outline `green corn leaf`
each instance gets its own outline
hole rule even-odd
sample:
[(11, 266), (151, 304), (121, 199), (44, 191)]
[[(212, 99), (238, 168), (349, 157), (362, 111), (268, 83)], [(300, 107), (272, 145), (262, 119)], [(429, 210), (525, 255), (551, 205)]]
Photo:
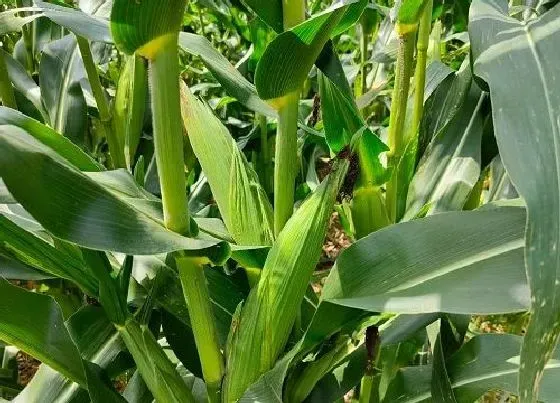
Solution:
[(84, 171), (99, 171), (105, 169), (88, 155), (70, 141), (49, 127), (21, 113), (10, 108), (0, 107), (0, 125), (11, 125), (16, 126), (22, 129), (39, 141), (50, 148), (77, 168)]
[[(73, 167), (65, 160), (22, 130), (12, 126), (1, 126), (0, 131), (0, 175), (13, 195), (45, 228), (58, 237), (91, 249), (116, 251), (132, 255), (142, 255), (192, 249), (199, 250), (209, 248), (219, 243), (217, 240), (204, 240), (183, 237), (166, 229), (161, 220), (154, 219), (154, 210), (158, 211), (159, 205), (144, 201), (136, 201), (134, 205), (124, 201), (90, 178)], [(227, 255), (227, 244), (222, 251)]]
[(423, 10), (427, 0), (402, 0), (399, 8), (397, 18), (398, 24), (407, 25), (415, 25), (419, 22), (420, 16)]
[(195, 402), (194, 398), (172, 363), (147, 327), (139, 325), (134, 319), (129, 319), (124, 326), (117, 326), (120, 335), (134, 358), (136, 364), (139, 372), (156, 400), (163, 402), (175, 402), (179, 403), (190, 402)]
[(273, 29), (279, 33), (283, 31), (283, 7), (282, 0), (271, 0), (267, 1), (255, 0), (242, 0), (242, 2), (256, 14), (261, 19)]
[(97, 295), (97, 281), (88, 270), (84, 270), (85, 264), (81, 258), (64, 250), (57, 249), (38, 237), (31, 233), (26, 231), (4, 216), (0, 214), (0, 255), (8, 257), (52, 275), (70, 280), (91, 296)]
[(431, 394), (436, 401), (443, 403), (457, 403), (456, 399), (454, 395), (452, 385), (446, 367), (444, 350), (446, 346), (442, 340), (443, 333), (449, 330), (447, 325), (441, 318), (426, 328), (432, 349), (433, 358), (432, 365), (432, 371)]
[(41, 16), (41, 13), (36, 14), (32, 14), (24, 16), (20, 15), (22, 12), (39, 11), (33, 7), (24, 7), (20, 8), (13, 8), (0, 13), (0, 35), (2, 35), (13, 32), (20, 32), (23, 26)]
[(226, 128), (208, 107), (194, 97), (183, 82), (181, 90), (183, 120), (188, 134), (189, 140), (207, 178), (227, 229), (237, 243), (241, 245), (271, 245), (273, 239), (272, 208), (255, 172), (250, 166)]
[(76, 38), (71, 34), (61, 39), (50, 43), (43, 49), (39, 70), (39, 77), (41, 84), (41, 97), (49, 116), (50, 126), (57, 132), (63, 134), (81, 147), (86, 147), (87, 107), (80, 83), (80, 79), (85, 76), (85, 72), (77, 44)]
[(125, 65), (120, 75), (116, 93), (114, 107), (114, 122), (115, 132), (124, 146), (125, 157), (129, 170), (132, 165), (142, 132), (148, 85), (146, 67), (142, 59), (137, 56), (127, 56)]
[(69, 334), (64, 324), (61, 309), (51, 297), (29, 292), (10, 284), (5, 279), (0, 279), (0, 338), (6, 342), (14, 345), (83, 386), (87, 385), (86, 378), (80, 355)]
[(77, 35), (85, 38), (91, 41), (112, 43), (112, 39), (110, 33), (108, 21), (95, 15), (89, 14), (81, 10), (66, 6), (62, 6), (44, 1), (36, 0), (34, 2), (38, 10), (42, 12), (42, 15), (48, 18), (55, 23), (66, 28)]
[(231, 343), (228, 349), (228, 364), (224, 386), (225, 401), (235, 400), (241, 397), (245, 390), (263, 374), (272, 368), (285, 345), (304, 296), (309, 279), (319, 257), (328, 220), (333, 208), (336, 196), (348, 166), (348, 160), (337, 161), (333, 171), (293, 215), (284, 228), (270, 250), (258, 284), (252, 290), (242, 311), (238, 325), (232, 330)]
[(142, 403), (152, 403), (154, 399), (146, 384), (140, 375), (139, 371), (135, 371), (133, 375), (128, 382), (126, 388), (123, 393), (123, 397), (129, 402)]
[(269, 44), (259, 62), (255, 75), (255, 84), (259, 95), (262, 99), (269, 100), (280, 98), (299, 89), (302, 85), (315, 61), (326, 43), (330, 38), (331, 33), (344, 14), (347, 7), (344, 3), (313, 17), (299, 25), (279, 35)]
[[(355, 243), (341, 254), (329, 276), (323, 290), (322, 298), (333, 303), (379, 312), (410, 313), (446, 312), (457, 313), (494, 313), (523, 311), (530, 305), (523, 262), (525, 210), (517, 207), (504, 207), (468, 212), (444, 213), (413, 221), (395, 225), (372, 234)], [(474, 292), (478, 298), (471, 298)], [(395, 267), (401, 268), (395, 273)]]
[(22, 65), (9, 54), (2, 49), (0, 49), (1, 57), (5, 60), (9, 76), (15, 90), (22, 94), (27, 99), (28, 99), (41, 115), (43, 117), (47, 117), (47, 114), (41, 102), (41, 91), (39, 87), (35, 82), (28, 74), (23, 65)]
[(199, 56), (216, 79), (230, 95), (236, 98), (241, 104), (254, 111), (270, 117), (277, 117), (276, 111), (260, 98), (254, 85), (247, 80), (218, 50), (216, 50), (208, 40), (202, 36), (190, 33), (182, 32), (179, 35), (179, 46), (184, 50), (192, 55)]
[[(458, 403), (469, 403), (478, 399), (486, 392), (492, 390), (503, 390), (515, 393), (517, 386), (517, 374), (519, 370), (519, 350), (523, 341), (523, 337), (509, 334), (487, 334), (477, 336), (470, 340), (456, 353), (445, 361), (448, 370), (454, 395)], [(386, 399), (387, 401), (399, 403), (428, 402), (432, 400), (430, 387), (432, 369), (430, 364), (416, 367), (410, 367), (402, 369), (390, 386)], [(560, 356), (556, 349), (549, 364), (544, 368), (541, 392), (541, 401), (552, 402), (556, 400), (560, 391), (558, 380), (560, 373), (560, 368), (558, 364)]]
[[(111, 15), (111, 32), (115, 43), (120, 50), (126, 53), (131, 54), (153, 41), (164, 36), (177, 33), (181, 27), (186, 0), (148, 0), (137, 2), (132, 2), (128, 0), (114, 0)], [(150, 53), (152, 49), (145, 49), (146, 53)]]
[[(409, 186), (407, 201), (407, 209), (403, 219), (410, 220), (417, 216), (425, 206), (429, 205), (427, 214), (431, 214), (446, 211), (462, 209), (472, 188), (479, 179), (481, 168), (481, 144), (485, 115), (484, 107), (486, 97), (476, 85), (472, 82), (470, 70), (467, 63), (458, 75), (454, 79), (463, 82), (465, 87), (470, 87), (460, 109), (450, 122), (441, 130), (435, 134), (418, 165), (416, 172)], [(442, 110), (429, 112), (439, 114)]]
[[(113, 376), (128, 368), (121, 364), (127, 361), (120, 360), (126, 348), (118, 335), (114, 326), (107, 318), (102, 308), (91, 305), (87, 305), (71, 316), (66, 322), (66, 326), (72, 339), (80, 352), (83, 359), (94, 363), (108, 371), (107, 375)], [(43, 363), (37, 372), (26, 387), (13, 402), (20, 403), (56, 403), (69, 402), (82, 399), (87, 400), (87, 391)]]
[(472, 3), (469, 25), (474, 64), (474, 73), (488, 83), (493, 110), (494, 129), (502, 161), (519, 193), (526, 201), (528, 213), (525, 255), (528, 277), (532, 295), (531, 306), (532, 315), (523, 344), (519, 380), (519, 392), (522, 403), (535, 402), (538, 398), (538, 386), (543, 370), (557, 343), (560, 332), (560, 275), (558, 271), (560, 232), (560, 172), (559, 159), (560, 125), (558, 119), (560, 112), (560, 94), (556, 81), (559, 58), (557, 50), (560, 39), (560, 5), (540, 17), (525, 24), (508, 15), (508, 4), (504, 1), (478, 1)]
[[(0, 13), (0, 34), (11, 32), (20, 31), (24, 25), (33, 21), (40, 17), (46, 17), (55, 23), (68, 29), (77, 35), (84, 37), (91, 41), (112, 43), (108, 21), (98, 17), (70, 7), (53, 4), (38, 0), (34, 0), (34, 7), (28, 7), (16, 8)], [(25, 16), (17, 15), (22, 12), (29, 14)]]

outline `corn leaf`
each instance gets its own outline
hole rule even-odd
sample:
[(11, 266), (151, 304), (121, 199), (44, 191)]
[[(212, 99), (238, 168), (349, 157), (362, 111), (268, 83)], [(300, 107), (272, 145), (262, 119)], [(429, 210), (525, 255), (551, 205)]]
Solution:
[(230, 333), (231, 342), (228, 348), (228, 364), (224, 386), (224, 397), (226, 401), (239, 399), (248, 387), (263, 374), (272, 368), (285, 345), (304, 296), (310, 277), (319, 257), (328, 220), (333, 208), (340, 184), (346, 173), (348, 160), (339, 161), (333, 171), (294, 214), (280, 234), (270, 250), (257, 286), (253, 288), (241, 313), (239, 324)]
[(80, 257), (67, 251), (57, 249), (38, 237), (31, 233), (26, 231), (0, 213), (0, 255), (11, 258), (41, 271), (58, 277), (67, 279), (80, 286), (80, 288), (90, 295), (93, 296), (97, 295), (97, 281), (87, 269), (85, 269), (85, 264)]
[(185, 402), (195, 402), (194, 398), (172, 363), (147, 327), (139, 325), (134, 319), (129, 319), (125, 325), (118, 328), (119, 333), (134, 358), (139, 372), (148, 386), (156, 401), (184, 403)]
[(420, 18), (420, 15), (426, 3), (426, 0), (402, 0), (398, 12), (397, 16), (397, 20), (399, 24), (417, 24)]
[(538, 385), (545, 365), (554, 350), (560, 334), (560, 274), (558, 270), (560, 234), (560, 168), (559, 163), (560, 125), (558, 119), (560, 112), (560, 93), (558, 85), (558, 44), (560, 40), (560, 6), (555, 7), (542, 16), (527, 23), (523, 23), (509, 16), (507, 2), (478, 0), (472, 3), (469, 26), (474, 62), (474, 73), (489, 84), (493, 113), (494, 128), (502, 161), (521, 196), (526, 200), (528, 214), (525, 255), (527, 274), (531, 290), (531, 318), (522, 347), (519, 392), (522, 403), (535, 402), (538, 398)]
[(103, 169), (96, 161), (67, 139), (49, 127), (13, 109), (4, 107), (0, 107), (0, 125), (11, 125), (16, 126), (24, 130), (30, 135), (53, 150), (68, 161), (77, 168), (84, 171), (99, 171)]
[(73, 35), (68, 35), (63, 38), (49, 43), (43, 50), (39, 70), (39, 79), (41, 83), (41, 98), (49, 117), (50, 126), (57, 132), (63, 134), (81, 147), (86, 147), (87, 107), (80, 81), (85, 76), (85, 72), (76, 39)]
[[(459, 84), (467, 94), (457, 114), (439, 131), (435, 133), (420, 162), (409, 186), (407, 200), (407, 209), (403, 219), (408, 220), (415, 218), (428, 204), (428, 214), (454, 210), (461, 210), (471, 190), (479, 178), (481, 169), (481, 142), (485, 117), (484, 104), (486, 97), (472, 81), (469, 65), (465, 64), (460, 72), (454, 78)], [(442, 111), (433, 109), (428, 112), (440, 115)]]
[(43, 362), (72, 380), (83, 386), (87, 385), (86, 378), (80, 355), (69, 334), (64, 324), (61, 309), (51, 297), (29, 292), (10, 284), (5, 279), (0, 279), (0, 338), (6, 342), (14, 345)]
[(283, 5), (282, 0), (271, 0), (267, 1), (255, 0), (242, 0), (242, 2), (256, 14), (261, 19), (273, 29), (279, 33), (283, 31)]
[(258, 64), (255, 76), (255, 84), (259, 95), (262, 99), (269, 100), (279, 98), (299, 89), (302, 85), (315, 61), (330, 38), (331, 33), (342, 17), (347, 7), (344, 2), (322, 13), (317, 15), (287, 31), (277, 36), (267, 47)]
[[(372, 234), (360, 240), (344, 251), (338, 259), (326, 282), (322, 296), (324, 300), (343, 305), (374, 311), (405, 313), (449, 312), (454, 313), (494, 313), (524, 311), (529, 304), (529, 295), (525, 278), (523, 257), (525, 210), (517, 207), (505, 207), (468, 212), (443, 213), (426, 218), (395, 225)], [(471, 298), (474, 292), (478, 298)]]
[(118, 48), (125, 53), (132, 54), (138, 49), (152, 41), (163, 36), (177, 33), (181, 27), (186, 0), (168, 0), (132, 2), (125, 0), (114, 0), (111, 15), (111, 33), (114, 41)]
[(182, 84), (182, 115), (191, 145), (198, 159), (207, 178), (225, 224), (228, 230), (236, 242), (241, 245), (270, 245), (273, 239), (272, 208), (255, 172), (248, 163), (228, 131), (208, 107), (194, 97), (186, 85)]
[(0, 35), (2, 35), (13, 32), (20, 32), (23, 26), (41, 16), (40, 13), (23, 16), (20, 14), (21, 12), (38, 11), (33, 7), (23, 7), (21, 8), (14, 8), (4, 11), (0, 15)]
[(41, 92), (40, 88), (28, 74), (23, 65), (22, 65), (9, 54), (2, 49), (0, 49), (0, 53), (6, 62), (8, 73), (15, 90), (22, 94), (27, 100), (29, 100), (41, 115), (42, 117), (46, 117), (47, 115), (46, 111), (45, 111), (41, 102)]
[(216, 50), (208, 40), (202, 36), (190, 33), (182, 32), (179, 35), (179, 44), (182, 49), (191, 54), (200, 57), (205, 65), (220, 84), (221, 84), (228, 94), (236, 98), (241, 104), (254, 111), (270, 117), (277, 117), (276, 111), (260, 98), (254, 85), (247, 80), (218, 50)]
[[(102, 308), (91, 305), (87, 305), (71, 316), (66, 322), (66, 326), (72, 339), (80, 352), (82, 358), (110, 371), (107, 375), (112, 376), (117, 374), (121, 371), (128, 369), (126, 360), (121, 359), (126, 349), (122, 341), (119, 337), (114, 326), (107, 318)], [(59, 403), (88, 398), (86, 390), (44, 364), (42, 364), (37, 372), (26, 387), (16, 398), (13, 402), (20, 403)]]
[[(523, 341), (523, 337), (509, 334), (487, 334), (477, 336), (470, 340), (456, 353), (445, 361), (448, 370), (454, 394), (458, 403), (469, 403), (478, 399), (486, 392), (492, 390), (503, 390), (515, 393), (517, 386), (517, 373), (519, 369), (519, 350)], [(409, 367), (401, 370), (391, 385), (386, 396), (386, 401), (401, 403), (424, 402), (433, 401), (430, 388), (431, 382), (431, 364), (417, 367)], [(560, 355), (557, 350), (553, 354), (551, 362), (544, 368), (541, 392), (542, 401), (551, 402), (555, 401), (560, 391), (558, 380), (560, 369), (558, 362)]]
[(161, 253), (185, 249), (206, 249), (218, 244), (218, 240), (207, 240), (186, 238), (165, 229), (163, 223), (146, 214), (146, 210), (154, 210), (154, 206), (146, 202), (143, 210), (120, 199), (103, 187), (73, 167), (50, 149), (19, 128), (12, 126), (1, 126), (0, 131), (0, 174), (12, 194), (41, 224), (55, 236), (91, 249), (109, 250), (134, 255)]

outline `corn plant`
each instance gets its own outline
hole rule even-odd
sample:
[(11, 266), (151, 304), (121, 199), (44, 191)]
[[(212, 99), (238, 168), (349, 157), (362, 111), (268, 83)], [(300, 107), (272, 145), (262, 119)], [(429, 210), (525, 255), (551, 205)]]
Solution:
[[(0, 398), (23, 402), (383, 402), (451, 402), (504, 401), (511, 395), (523, 403), (558, 401), (560, 306), (558, 302), (560, 222), (560, 92), (559, 88), (560, 5), (555, 1), (458, 0), (451, 3), (438, 0), (337, 0), (211, 0), (99, 0), (59, 1), (19, 0), (0, 4), (0, 353)], [(22, 385), (16, 365), (22, 351), (42, 363), (28, 384)], [(504, 317), (505, 331), (484, 331), (479, 322)], [(332, 237), (343, 232), (346, 245), (332, 257)]]

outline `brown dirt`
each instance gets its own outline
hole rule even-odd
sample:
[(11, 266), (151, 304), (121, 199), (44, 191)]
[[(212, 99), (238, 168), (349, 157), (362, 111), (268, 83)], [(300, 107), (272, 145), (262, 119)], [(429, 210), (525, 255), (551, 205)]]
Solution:
[(18, 383), (23, 386), (27, 385), (33, 377), (38, 369), (41, 363), (40, 361), (25, 353), (20, 351), (16, 354), (16, 358), (18, 369)]

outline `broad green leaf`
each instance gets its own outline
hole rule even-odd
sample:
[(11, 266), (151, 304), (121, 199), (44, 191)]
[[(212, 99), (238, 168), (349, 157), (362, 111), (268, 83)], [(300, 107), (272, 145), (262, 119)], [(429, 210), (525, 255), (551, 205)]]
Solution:
[(1, 49), (0, 50), (2, 56), (6, 62), (9, 76), (13, 84), (14, 88), (33, 104), (34, 107), (40, 112), (43, 117), (47, 117), (46, 110), (45, 112), (41, 100), (41, 91), (35, 82), (28, 74), (24, 67), (8, 53)]
[(470, 70), (467, 64), (462, 72), (456, 75), (455, 80), (459, 80), (470, 89), (459, 111), (447, 125), (434, 135), (421, 160), (409, 186), (407, 200), (407, 210), (404, 216), (404, 221), (416, 217), (428, 204), (429, 208), (427, 214), (432, 214), (445, 211), (461, 210), (471, 190), (479, 178), (481, 169), (481, 142), (485, 115), (483, 107), (486, 97), (472, 81)]
[(494, 158), (490, 164), (490, 170), (489, 174), (490, 184), (488, 191), (484, 196), (484, 199), (486, 203), (499, 200), (508, 199), (515, 199), (519, 196), (501, 160), (499, 155)]
[(355, 24), (359, 20), (367, 6), (368, 6), (369, 0), (357, 0), (348, 6), (344, 14), (337, 25), (333, 30), (331, 34), (333, 38), (345, 32)]
[(70, 7), (65, 7), (44, 1), (34, 0), (36, 8), (41, 11), (43, 16), (48, 18), (55, 23), (66, 28), (75, 34), (85, 38), (91, 41), (109, 43), (113, 43), (109, 28), (109, 22), (97, 15), (99, 12), (89, 13)]
[(273, 240), (272, 208), (256, 174), (226, 128), (208, 107), (194, 97), (183, 82), (181, 86), (182, 110), (183, 121), (193, 150), (198, 159), (207, 178), (225, 224), (229, 232), (237, 243), (241, 245), (270, 245)]
[[(329, 276), (323, 290), (322, 298), (330, 302), (378, 312), (413, 313), (445, 312), (458, 313), (492, 313), (524, 311), (530, 302), (524, 271), (523, 253), (525, 212), (523, 208), (505, 207), (469, 212), (443, 213), (426, 218), (395, 225), (372, 234), (356, 242), (341, 254)], [(472, 298), (474, 292), (478, 298)]]
[[(21, 31), (22, 27), (26, 24), (35, 20), (40, 17), (47, 17), (55, 23), (68, 29), (78, 35), (93, 41), (112, 43), (112, 39), (110, 34), (108, 21), (93, 15), (71, 7), (66, 7), (38, 0), (34, 0), (34, 7), (26, 7), (10, 9), (0, 14), (0, 34), (17, 31)], [(32, 13), (25, 16), (19, 16), (20, 12), (27, 13)]]
[[(523, 337), (507, 334), (487, 334), (477, 336), (470, 340), (456, 353), (445, 361), (449, 374), (454, 394), (458, 403), (470, 403), (476, 400), (489, 390), (503, 390), (515, 393), (517, 386), (517, 374), (519, 370), (519, 351)], [(431, 373), (431, 365), (403, 368), (391, 386), (387, 401), (399, 403), (428, 402), (433, 401), (430, 393)], [(550, 361), (544, 369), (541, 390), (541, 401), (550, 402), (556, 401), (560, 390), (558, 379), (560, 372), (559, 352), (555, 351)]]
[[(309, 401), (313, 403), (328, 402), (335, 401), (342, 398), (349, 390), (358, 385), (364, 374), (364, 364), (367, 359), (367, 352), (363, 341), (357, 349), (350, 353), (321, 379), (313, 390), (309, 397)], [(380, 359), (380, 364), (386, 369), (388, 363), (385, 359), (385, 355), (390, 355), (395, 349), (404, 352), (408, 351), (407, 347), (402, 343), (414, 336), (415, 334), (437, 318), (437, 314), (430, 314), (428, 315), (399, 315), (381, 325), (380, 330), (381, 343), (382, 347)]]
[(268, 254), (258, 285), (253, 287), (242, 310), (238, 324), (230, 334), (231, 341), (228, 352), (226, 376), (224, 382), (224, 399), (233, 400), (240, 398), (246, 389), (263, 374), (273, 368), (287, 341), (303, 299), (309, 280), (319, 258), (328, 220), (333, 210), (335, 199), (348, 167), (348, 160), (337, 160), (332, 172), (294, 214), (279, 235)]
[(269, 100), (280, 98), (299, 89), (302, 85), (315, 61), (329, 38), (331, 33), (342, 17), (347, 6), (342, 3), (310, 19), (279, 35), (269, 44), (259, 62), (255, 75), (255, 84), (259, 95), (262, 99)]
[(41, 14), (32, 14), (24, 16), (20, 15), (21, 12), (39, 11), (32, 7), (24, 7), (20, 8), (13, 8), (0, 13), (0, 35), (2, 35), (13, 32), (20, 32), (23, 26), (41, 16)]
[[(123, 360), (123, 354), (126, 354), (126, 349), (114, 326), (108, 319), (102, 308), (91, 305), (87, 305), (70, 317), (66, 323), (67, 328), (83, 359), (91, 362), (106, 370), (108, 376), (115, 376), (128, 369), (127, 360), (133, 365), (131, 358)], [(41, 365), (31, 381), (15, 400), (16, 403), (57, 403), (81, 401), (89, 401), (87, 391), (45, 365)]]
[(190, 33), (183, 32), (179, 34), (179, 46), (184, 50), (192, 55), (199, 56), (218, 82), (221, 84), (228, 94), (236, 98), (241, 104), (254, 111), (270, 117), (276, 117), (276, 111), (260, 98), (257, 93), (255, 86), (246, 79), (241, 74), (220, 52), (216, 50), (208, 40), (202, 36)]
[(522, 350), (519, 391), (522, 403), (537, 401), (539, 382), (544, 366), (556, 346), (560, 332), (560, 275), (558, 271), (560, 232), (560, 168), (559, 163), (560, 121), (560, 91), (556, 82), (558, 75), (558, 44), (560, 40), (560, 5), (540, 17), (524, 24), (508, 15), (508, 4), (504, 1), (477, 0), (471, 5), (469, 26), (474, 63), (474, 73), (488, 83), (492, 103), (494, 129), (502, 161), (521, 196), (526, 200), (528, 214), (525, 255), (528, 279), (531, 291), (531, 318)]
[(423, 9), (426, 3), (426, 0), (402, 0), (398, 11), (397, 18), (398, 24), (403, 25), (416, 25), (418, 22)]
[(256, 14), (261, 19), (273, 29), (279, 33), (283, 31), (283, 5), (282, 0), (270, 0), (266, 1), (258, 0), (242, 0), (242, 2)]
[(83, 290), (91, 296), (97, 295), (97, 281), (85, 266), (85, 264), (81, 258), (75, 254), (71, 254), (64, 250), (57, 249), (38, 237), (31, 233), (26, 231), (0, 213), (0, 255), (10, 258), (27, 265), (54, 276), (67, 279), (75, 283)]
[(156, 401), (182, 403), (195, 401), (191, 392), (183, 381), (176, 369), (164, 352), (149, 329), (145, 326), (140, 325), (133, 319), (129, 319), (124, 326), (119, 326), (118, 329), (120, 335), (134, 358), (136, 364), (139, 371), (154, 397)]
[(123, 393), (123, 397), (129, 402), (142, 403), (152, 403), (154, 399), (146, 384), (138, 371), (135, 371), (133, 375), (128, 382), (126, 388)]
[(20, 261), (11, 259), (0, 255), (0, 276), (8, 280), (15, 280), (38, 281), (55, 278), (55, 276), (50, 275), (42, 272), (20, 262)]
[[(166, 35), (175, 34), (179, 31), (182, 23), (186, 0), (168, 0), (132, 2), (128, 0), (114, 0), (111, 15), (111, 33), (115, 43), (120, 50), (128, 54), (131, 54), (151, 42)], [(154, 44), (155, 49), (143, 49), (149, 54), (159, 46)]]
[(158, 207), (149, 202), (130, 204), (118, 197), (72, 166), (66, 161), (22, 130), (12, 126), (1, 126), (0, 131), (0, 174), (12, 194), (24, 207), (27, 211), (55, 236), (91, 249), (116, 251), (132, 255), (142, 255), (169, 252), (174, 250), (205, 249), (217, 244), (218, 240), (209, 240), (186, 238), (165, 229), (162, 222), (149, 213)]
[(49, 127), (13, 109), (0, 106), (0, 125), (11, 125), (16, 126), (22, 129), (39, 141), (53, 150), (68, 161), (77, 168), (84, 171), (99, 171), (104, 169), (96, 161), (66, 138)]
[(51, 297), (26, 291), (10, 284), (5, 279), (0, 279), (0, 338), (5, 341), (16, 346), (81, 385), (87, 384), (83, 366), (80, 355), (69, 334), (64, 324), (60, 308)]
[(80, 82), (84, 76), (85, 72), (75, 37), (70, 34), (61, 39), (50, 43), (43, 49), (39, 70), (39, 78), (41, 86), (41, 94), (42, 100), (49, 117), (50, 126), (57, 132), (63, 134), (81, 147), (86, 147), (87, 113), (87, 107)]

